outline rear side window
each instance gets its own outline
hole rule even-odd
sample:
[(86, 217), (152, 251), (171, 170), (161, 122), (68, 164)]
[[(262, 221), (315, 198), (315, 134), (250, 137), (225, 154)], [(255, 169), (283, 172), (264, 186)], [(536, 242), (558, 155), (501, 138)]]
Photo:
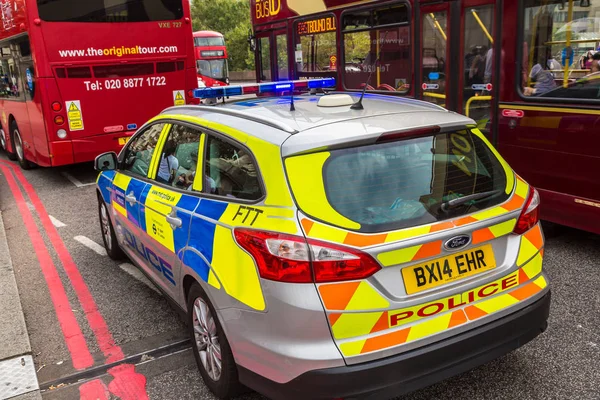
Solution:
[[(323, 181), (327, 199), (333, 209), (343, 216), (359, 224), (362, 232), (380, 232), (431, 223), (472, 213), (502, 203), (508, 199), (506, 174), (502, 165), (482, 139), (466, 130), (432, 136), (333, 151), (323, 166)], [(487, 197), (474, 198), (459, 205), (447, 203), (451, 200), (486, 192)]]

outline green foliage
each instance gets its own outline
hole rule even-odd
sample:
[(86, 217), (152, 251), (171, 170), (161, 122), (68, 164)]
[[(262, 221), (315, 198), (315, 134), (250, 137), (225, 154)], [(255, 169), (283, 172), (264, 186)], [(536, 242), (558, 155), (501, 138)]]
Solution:
[(254, 70), (254, 55), (250, 50), (247, 41), (248, 32), (251, 27), (250, 5), (248, 0), (192, 0), (191, 6), (193, 26), (194, 31), (203, 30), (211, 30), (219, 32), (224, 35), (229, 56), (229, 68), (231, 71)]

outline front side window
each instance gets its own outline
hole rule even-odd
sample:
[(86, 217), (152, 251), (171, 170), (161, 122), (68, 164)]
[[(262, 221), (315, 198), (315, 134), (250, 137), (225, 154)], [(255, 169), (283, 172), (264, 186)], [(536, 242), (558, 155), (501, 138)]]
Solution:
[(186, 190), (190, 190), (194, 181), (196, 173), (198, 158), (201, 132), (197, 130), (184, 125), (174, 124), (171, 129), (158, 162), (158, 169), (155, 180), (160, 183)]
[(223, 59), (217, 60), (197, 60), (197, 69), (199, 74), (208, 77), (215, 79), (223, 79), (227, 77), (228, 73), (227, 60)]
[(168, 20), (177, 20), (183, 18), (183, 11), (182, 0), (59, 0), (37, 0), (39, 15), (42, 20), (56, 22), (142, 22)]
[(159, 138), (165, 124), (160, 123), (151, 126), (147, 128), (132, 139), (126, 149), (121, 169), (142, 177), (147, 177), (152, 156), (157, 145)]
[(229, 142), (212, 136), (208, 136), (205, 161), (205, 173), (207, 181), (203, 186), (205, 193), (210, 193), (229, 198), (248, 200), (259, 200), (263, 195), (258, 175), (258, 170), (253, 158), (247, 150)]
[(523, 5), (524, 22), (520, 24), (523, 35), (520, 54), (521, 58), (520, 80), (522, 93), (532, 98), (543, 97), (589, 100), (599, 100), (597, 74), (600, 70), (600, 0), (572, 0), (562, 1), (524, 0)]
[(374, 9), (349, 12), (342, 15), (342, 26), (344, 42), (343, 48), (344, 54), (344, 84), (347, 89), (362, 89), (371, 75), (368, 89), (408, 93), (412, 77), (411, 66), (409, 12), (407, 6), (403, 4), (397, 4)]
[(201, 38), (194, 38), (194, 43), (196, 47), (215, 46), (225, 46), (225, 42), (223, 37), (205, 37)]

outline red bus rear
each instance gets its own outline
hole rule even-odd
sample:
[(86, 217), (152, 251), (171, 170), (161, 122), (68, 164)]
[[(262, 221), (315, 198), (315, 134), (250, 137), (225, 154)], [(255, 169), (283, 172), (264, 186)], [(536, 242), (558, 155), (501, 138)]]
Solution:
[(0, 100), (2, 135), (5, 149), (26, 168), (33, 162), (41, 166), (57, 166), (93, 160), (96, 155), (106, 151), (118, 151), (139, 126), (166, 107), (183, 104), (193, 100), (187, 92), (197, 86), (191, 37), (190, 9), (188, 0), (115, 0), (110, 2), (94, 0), (79, 1), (61, 0), (2, 0), (1, 7), (3, 25), (0, 29), (1, 65)]
[(600, 0), (462, 0), (438, 2), (426, 0), (389, 1), (355, 0), (250, 0), (256, 47), (256, 74), (259, 81), (335, 76), (339, 90), (361, 90), (373, 70), (368, 90), (376, 93), (411, 96), (435, 103), (473, 118), (515, 170), (538, 189), (542, 198), (541, 217), (547, 220), (600, 234), (600, 181), (597, 177), (600, 163), (600, 76), (597, 71), (600, 53)]
[(193, 33), (194, 39), (195, 53), (199, 83), (205, 85), (206, 87), (225, 86), (229, 84), (228, 67), (228, 56), (224, 38), (222, 34), (214, 31), (198, 31)]

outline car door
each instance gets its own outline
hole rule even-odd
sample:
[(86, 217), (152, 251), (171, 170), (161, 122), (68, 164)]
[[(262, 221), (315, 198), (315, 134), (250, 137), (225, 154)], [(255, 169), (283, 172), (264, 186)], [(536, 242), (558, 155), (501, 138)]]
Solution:
[(198, 166), (198, 157), (202, 133), (190, 125), (173, 123), (168, 130), (151, 168), (149, 184), (143, 189), (140, 201), (144, 204), (140, 209), (141, 238), (147, 257), (146, 272), (151, 275), (166, 293), (176, 300), (181, 291), (177, 287), (182, 254), (188, 240), (191, 217), (200, 199), (192, 193), (192, 188), (194, 184), (195, 172)]
[(140, 209), (143, 205), (140, 199), (145, 188), (148, 184), (148, 175), (155, 151), (163, 131), (169, 127), (164, 123), (155, 123), (144, 128), (132, 138), (122, 153), (119, 167), (115, 175), (111, 197), (111, 202), (118, 239), (122, 247), (130, 258), (143, 267), (146, 263), (146, 253), (139, 239), (141, 232)]

